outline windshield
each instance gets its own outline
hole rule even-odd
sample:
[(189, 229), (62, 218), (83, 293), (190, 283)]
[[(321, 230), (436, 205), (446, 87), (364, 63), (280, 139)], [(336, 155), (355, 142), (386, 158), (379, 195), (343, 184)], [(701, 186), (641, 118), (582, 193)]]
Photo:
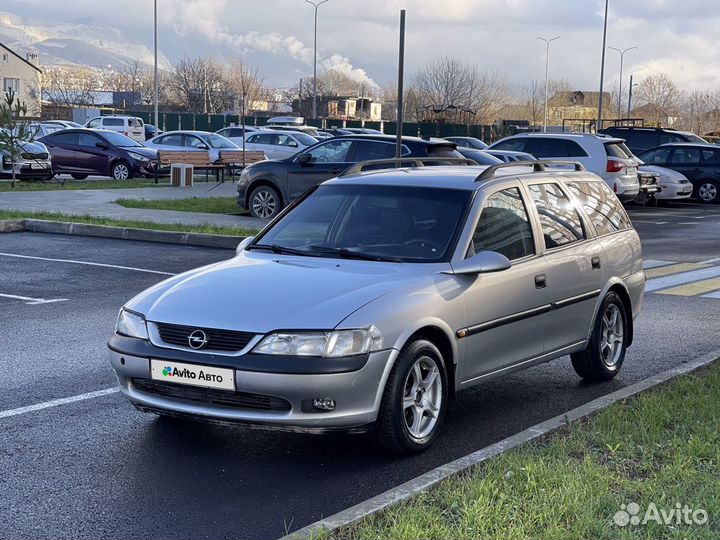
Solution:
[(136, 141), (120, 133), (111, 131), (103, 131), (101, 134), (109, 143), (117, 147), (144, 147)]
[(347, 258), (371, 258), (404, 262), (439, 262), (449, 260), (462, 220), (471, 197), (471, 192), (460, 190), (395, 186), (324, 185), (320, 187), (254, 242), (248, 249), (271, 246), (280, 253), (282, 248), (293, 251), (297, 250), (309, 256), (339, 256)]
[(209, 134), (208, 135), (204, 135), (200, 136), (212, 147), (221, 149), (226, 148), (238, 149), (238, 146), (232, 142), (221, 135), (215, 134)]

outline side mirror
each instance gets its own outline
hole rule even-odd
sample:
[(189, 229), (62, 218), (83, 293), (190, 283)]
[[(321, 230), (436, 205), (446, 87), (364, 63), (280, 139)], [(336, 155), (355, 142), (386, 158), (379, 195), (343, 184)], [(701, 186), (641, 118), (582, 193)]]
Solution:
[(197, 148), (207, 150), (210, 148), (205, 144), (201, 144), (197, 146), (199, 147)]
[(507, 257), (497, 252), (489, 251), (483, 251), (471, 257), (453, 265), (453, 269), (452, 274), (457, 275), (468, 275), (486, 273), (499, 272), (511, 268), (512, 264)]
[(289, 147), (293, 147), (297, 148), (298, 146), (297, 142), (293, 141), (290, 141)]
[(107, 150), (108, 148), (107, 144), (106, 144), (102, 142), (98, 142), (94, 145), (97, 147), (101, 149)]
[(302, 153), (297, 155), (297, 161), (302, 165), (306, 165), (310, 163), (312, 159), (312, 155), (308, 153)]
[(245, 248), (248, 245), (254, 240), (254, 236), (250, 236), (243, 239), (238, 245), (236, 249), (236, 255), (239, 255)]

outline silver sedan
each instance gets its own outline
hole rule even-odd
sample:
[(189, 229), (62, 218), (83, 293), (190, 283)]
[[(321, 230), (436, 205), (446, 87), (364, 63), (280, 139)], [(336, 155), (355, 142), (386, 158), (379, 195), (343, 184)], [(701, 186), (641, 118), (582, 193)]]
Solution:
[(528, 168), (506, 163), (493, 166), (444, 166), (360, 172), (361, 165), (315, 188), (256, 236), (241, 243), (233, 259), (177, 275), (139, 294), (123, 307), (109, 345), (111, 362), (122, 391), (137, 408), (158, 414), (303, 431), (359, 431), (375, 427), (382, 443), (395, 454), (424, 451), (437, 436), (453, 395), (478, 383), (566, 355), (579, 376), (590, 382), (606, 381), (618, 375), (633, 337), (633, 322), (640, 310), (645, 280), (639, 239), (618, 199), (599, 177), (583, 171), (543, 171), (544, 162), (533, 162)]

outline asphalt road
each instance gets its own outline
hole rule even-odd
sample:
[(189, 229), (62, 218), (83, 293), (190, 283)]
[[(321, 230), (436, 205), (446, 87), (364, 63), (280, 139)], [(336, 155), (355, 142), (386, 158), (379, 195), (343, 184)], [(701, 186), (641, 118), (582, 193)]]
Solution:
[[(443, 434), (428, 453), (398, 461), (383, 454), (370, 435), (299, 435), (158, 419), (135, 411), (118, 393), (4, 417), (2, 412), (112, 387), (115, 383), (104, 346), (120, 306), (132, 295), (162, 279), (164, 275), (140, 270), (174, 273), (232, 256), (228, 251), (113, 240), (20, 233), (0, 235), (0, 502), (0, 538), (273, 538), (369, 498), (434, 467), (488, 445), (557, 414), (718, 347), (720, 298), (649, 292), (622, 372), (613, 382), (590, 386), (579, 381), (566, 357), (464, 392), (447, 418)], [(720, 208), (689, 204), (665, 208), (637, 208), (630, 211), (642, 238), (646, 259), (715, 267), (720, 261), (698, 264), (720, 256)], [(63, 262), (58, 259), (126, 266), (134, 270)], [(53, 302), (35, 303), (9, 295)], [(11, 257), (9, 253), (43, 259)]]

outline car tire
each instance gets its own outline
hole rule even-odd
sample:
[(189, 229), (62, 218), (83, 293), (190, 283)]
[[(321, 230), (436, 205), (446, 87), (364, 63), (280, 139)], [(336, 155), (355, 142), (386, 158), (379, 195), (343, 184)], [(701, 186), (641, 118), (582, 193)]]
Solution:
[(695, 189), (695, 197), (701, 202), (707, 204), (716, 204), (720, 203), (720, 183), (713, 180), (701, 180), (697, 182)]
[(275, 188), (266, 185), (262, 185), (253, 189), (248, 200), (248, 208), (252, 216), (261, 219), (272, 219), (277, 216), (282, 209), (282, 200), (278, 192)]
[(88, 178), (88, 174), (80, 174), (72, 173), (71, 175), (73, 179), (78, 180), (84, 180)]
[(574, 369), (579, 376), (588, 382), (600, 382), (609, 381), (617, 375), (621, 368), (626, 354), (629, 328), (626, 309), (620, 297), (614, 292), (609, 292), (605, 297), (598, 312), (587, 348), (581, 352), (571, 354), (571, 361)]
[(122, 161), (118, 161), (111, 167), (110, 175), (113, 180), (129, 180), (133, 177), (131, 168), (126, 162)]
[(431, 445), (441, 428), (446, 411), (449, 396), (446, 370), (442, 355), (434, 344), (424, 339), (416, 339), (406, 345), (401, 352), (389, 376), (384, 390), (377, 421), (377, 432), (381, 443), (389, 453), (397, 455), (407, 455), (422, 452)]

